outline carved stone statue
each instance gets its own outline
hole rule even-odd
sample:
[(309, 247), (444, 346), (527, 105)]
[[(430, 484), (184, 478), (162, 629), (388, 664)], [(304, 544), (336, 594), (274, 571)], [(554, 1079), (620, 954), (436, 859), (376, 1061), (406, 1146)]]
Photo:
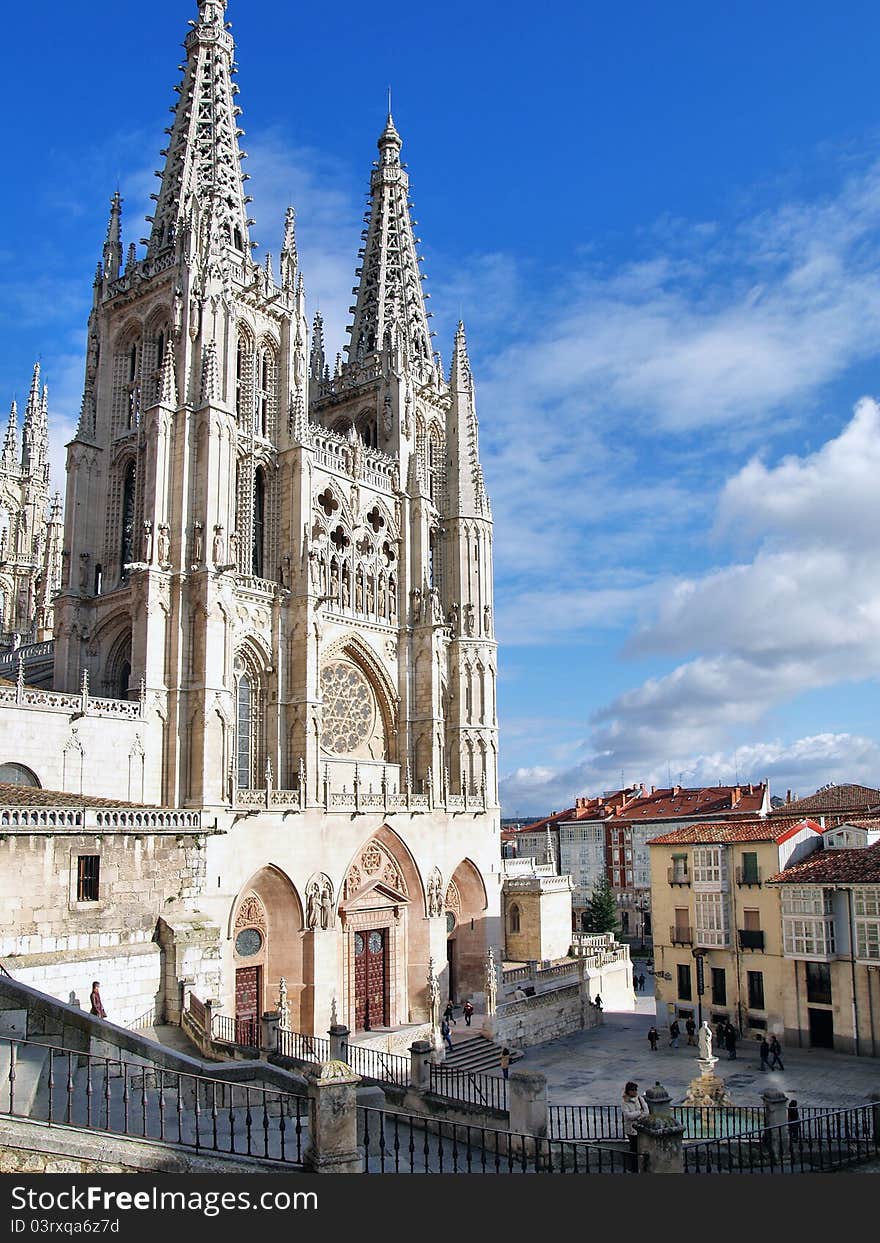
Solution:
[(427, 980), (431, 1027), (439, 1030), (441, 1010), (441, 1000), (440, 985), (434, 970), (434, 960), (432, 956), (429, 959)]
[(323, 886), (320, 899), (321, 917), (321, 928), (325, 930), (329, 929), (332, 923), (333, 909), (333, 899), (332, 886), (330, 882), (326, 881)]
[(222, 525), (215, 525), (214, 529), (213, 552), (213, 560), (215, 565), (218, 566), (225, 564), (225, 544)]
[(342, 584), (342, 606), (348, 608), (350, 601), (350, 593), (348, 573), (343, 569)]
[(314, 930), (318, 926), (320, 893), (318, 885), (316, 881), (309, 882), (306, 892), (306, 925), (308, 929)]
[(288, 1001), (288, 992), (285, 977), (281, 976), (279, 983), (279, 996), (278, 1000), (279, 1028), (285, 1030), (289, 1030), (289, 1017), (290, 1009)]
[(143, 536), (142, 559), (146, 564), (150, 564), (152, 559), (152, 544), (153, 540), (152, 533), (152, 522), (146, 519), (143, 523)]
[(475, 613), (473, 604), (467, 603), (465, 607), (464, 623), (465, 633), (469, 636), (474, 636), (475, 620)]
[(193, 526), (193, 562), (199, 565), (202, 561), (204, 548), (203, 547), (203, 525), (200, 521), (196, 521)]
[(708, 1061), (712, 1058), (712, 1052), (713, 1034), (708, 1023), (705, 1019), (698, 1033), (698, 1040), (701, 1060)]
[(163, 523), (158, 527), (157, 544), (157, 551), (159, 564), (164, 566), (168, 563), (170, 552), (170, 538), (168, 525)]
[(487, 1015), (495, 1015), (497, 1002), (497, 975), (493, 949), (490, 947), (487, 953), (485, 965), (485, 984)]
[(429, 917), (436, 917), (443, 914), (443, 905), (442, 878), (436, 869), (428, 881), (427, 892), (427, 899), (428, 913)]

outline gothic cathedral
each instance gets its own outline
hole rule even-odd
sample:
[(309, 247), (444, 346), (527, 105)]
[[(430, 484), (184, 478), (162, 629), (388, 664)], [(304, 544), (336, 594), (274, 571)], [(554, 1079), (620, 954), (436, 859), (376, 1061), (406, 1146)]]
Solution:
[(198, 0), (144, 254), (122, 245), (120, 196), (112, 199), (108, 232), (94, 284), (81, 415), (68, 454), (62, 583), (54, 605), (54, 697), (27, 710), (40, 715), (41, 760), (31, 762), (44, 789), (190, 812), (199, 817), (198, 858), (185, 884), (148, 914), (162, 952), (156, 994), (173, 1014), (183, 980), (240, 1018), (272, 1009), (284, 977), (295, 1031), (323, 1034), (334, 1017), (355, 1032), (425, 1022), (430, 958), (447, 996), (483, 991), (486, 955), (499, 942), (500, 860), (491, 512), (479, 459), (474, 387), (463, 324), (458, 324), (448, 371), (432, 344), (399, 134), (389, 113), (373, 165), (346, 359), (327, 364), (320, 314), (309, 327), (292, 210), (287, 210), (279, 266), (253, 261), (232, 41), (223, 0)]

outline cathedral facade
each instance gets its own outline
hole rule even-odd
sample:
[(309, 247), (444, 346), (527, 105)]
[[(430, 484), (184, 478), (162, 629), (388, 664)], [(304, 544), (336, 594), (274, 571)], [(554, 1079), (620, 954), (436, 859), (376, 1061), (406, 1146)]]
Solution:
[[(0, 698), (0, 739), (9, 758), (29, 767), (45, 792), (142, 804), (189, 814), (185, 828), (121, 808), (114, 818), (114, 861), (103, 893), (69, 902), (65, 922), (87, 935), (78, 948), (102, 980), (133, 939), (156, 959), (138, 998), (173, 1016), (187, 986), (243, 1019), (271, 1010), (284, 977), (295, 1030), (323, 1034), (333, 1017), (359, 1032), (425, 1021), (429, 959), (450, 997), (483, 991), (487, 950), (499, 944), (500, 874), (492, 519), (479, 459), (473, 380), (463, 325), (455, 335), (447, 368), (433, 351), (399, 136), (390, 113), (379, 139), (358, 263), (347, 359), (327, 365), (320, 316), (309, 326), (292, 209), (286, 215), (279, 266), (253, 261), (232, 41), (222, 0), (198, 0), (144, 254), (122, 249), (121, 197), (114, 195), (103, 253), (94, 282), (81, 417), (68, 453), (62, 582), (54, 603), (54, 691)], [(165, 832), (181, 832), (199, 860), (178, 888), (169, 873), (160, 908), (130, 913), (135, 850), (120, 853), (119, 835), (130, 834), (144, 853)], [(53, 838), (53, 863), (42, 868), (61, 895), (73, 893), (79, 859), (100, 857), (109, 839)], [(28, 938), (21, 963), (36, 970), (43, 950), (35, 918), (12, 931)], [(113, 884), (126, 893), (126, 927), (120, 927)]]

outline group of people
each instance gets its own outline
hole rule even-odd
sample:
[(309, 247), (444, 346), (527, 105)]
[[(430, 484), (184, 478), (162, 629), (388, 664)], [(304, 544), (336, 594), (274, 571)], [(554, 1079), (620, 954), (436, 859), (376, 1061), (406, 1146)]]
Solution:
[[(450, 1051), (454, 1048), (451, 1037), (451, 1026), (457, 1026), (457, 1021), (454, 1015), (454, 1003), (450, 997), (445, 1009), (440, 1026), (441, 1037)], [(463, 1003), (462, 1010), (466, 1026), (470, 1027), (475, 1008), (469, 999)]]
[[(781, 1054), (781, 1047), (778, 1037), (774, 1034), (768, 1043), (766, 1036), (759, 1037), (760, 1045), (759, 1049), (761, 1070), (784, 1070)], [(717, 1025), (715, 1035), (718, 1049), (725, 1048), (729, 1061), (737, 1058), (738, 1031), (729, 1020), (723, 1020)], [(678, 1048), (682, 1029), (676, 1017), (669, 1025), (669, 1036), (668, 1047)], [(687, 1045), (697, 1046), (697, 1027), (693, 1017), (689, 1016), (685, 1022), (685, 1030), (687, 1034)], [(651, 1051), (656, 1051), (659, 1045), (660, 1033), (653, 1024), (648, 1030), (647, 1037)]]
[(766, 1036), (759, 1037), (760, 1067), (762, 1071), (775, 1070), (785, 1070), (781, 1057), (781, 1046), (775, 1033), (768, 1042)]
[(645, 974), (640, 972), (639, 974), (633, 976), (633, 982), (635, 991), (640, 992), (644, 990), (645, 982)]

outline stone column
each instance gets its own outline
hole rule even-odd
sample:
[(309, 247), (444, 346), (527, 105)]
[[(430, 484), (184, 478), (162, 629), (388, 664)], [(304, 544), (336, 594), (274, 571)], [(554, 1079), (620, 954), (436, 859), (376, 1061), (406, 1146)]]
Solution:
[(508, 1095), (509, 1127), (512, 1132), (543, 1138), (548, 1136), (548, 1107), (546, 1078), (542, 1073), (523, 1070), (511, 1070), (508, 1081)]
[(349, 1029), (345, 1025), (333, 1024), (329, 1030), (330, 1058), (333, 1062), (337, 1060), (347, 1062)]
[(670, 1109), (670, 1098), (664, 1087), (658, 1082), (644, 1094), (649, 1110), (648, 1117), (637, 1120), (634, 1125), (637, 1133), (637, 1151), (640, 1163), (640, 1172), (663, 1174), (668, 1173), (683, 1173), (683, 1126), (673, 1116)]
[(410, 1046), (410, 1087), (420, 1093), (430, 1091), (430, 1071), (433, 1049), (429, 1040), (417, 1040)]
[(357, 1086), (361, 1080), (343, 1061), (328, 1061), (322, 1065), (318, 1074), (307, 1074), (309, 1105), (309, 1143), (304, 1156), (304, 1166), (313, 1173), (363, 1173), (363, 1153), (357, 1142)]
[(261, 1051), (275, 1053), (277, 1049), (280, 1014), (276, 1011), (264, 1012), (261, 1019)]
[(771, 1088), (762, 1093), (764, 1112), (764, 1126), (768, 1133), (767, 1137), (770, 1152), (774, 1162), (779, 1162), (789, 1151), (789, 1135), (787, 1125), (787, 1097), (779, 1090)]

